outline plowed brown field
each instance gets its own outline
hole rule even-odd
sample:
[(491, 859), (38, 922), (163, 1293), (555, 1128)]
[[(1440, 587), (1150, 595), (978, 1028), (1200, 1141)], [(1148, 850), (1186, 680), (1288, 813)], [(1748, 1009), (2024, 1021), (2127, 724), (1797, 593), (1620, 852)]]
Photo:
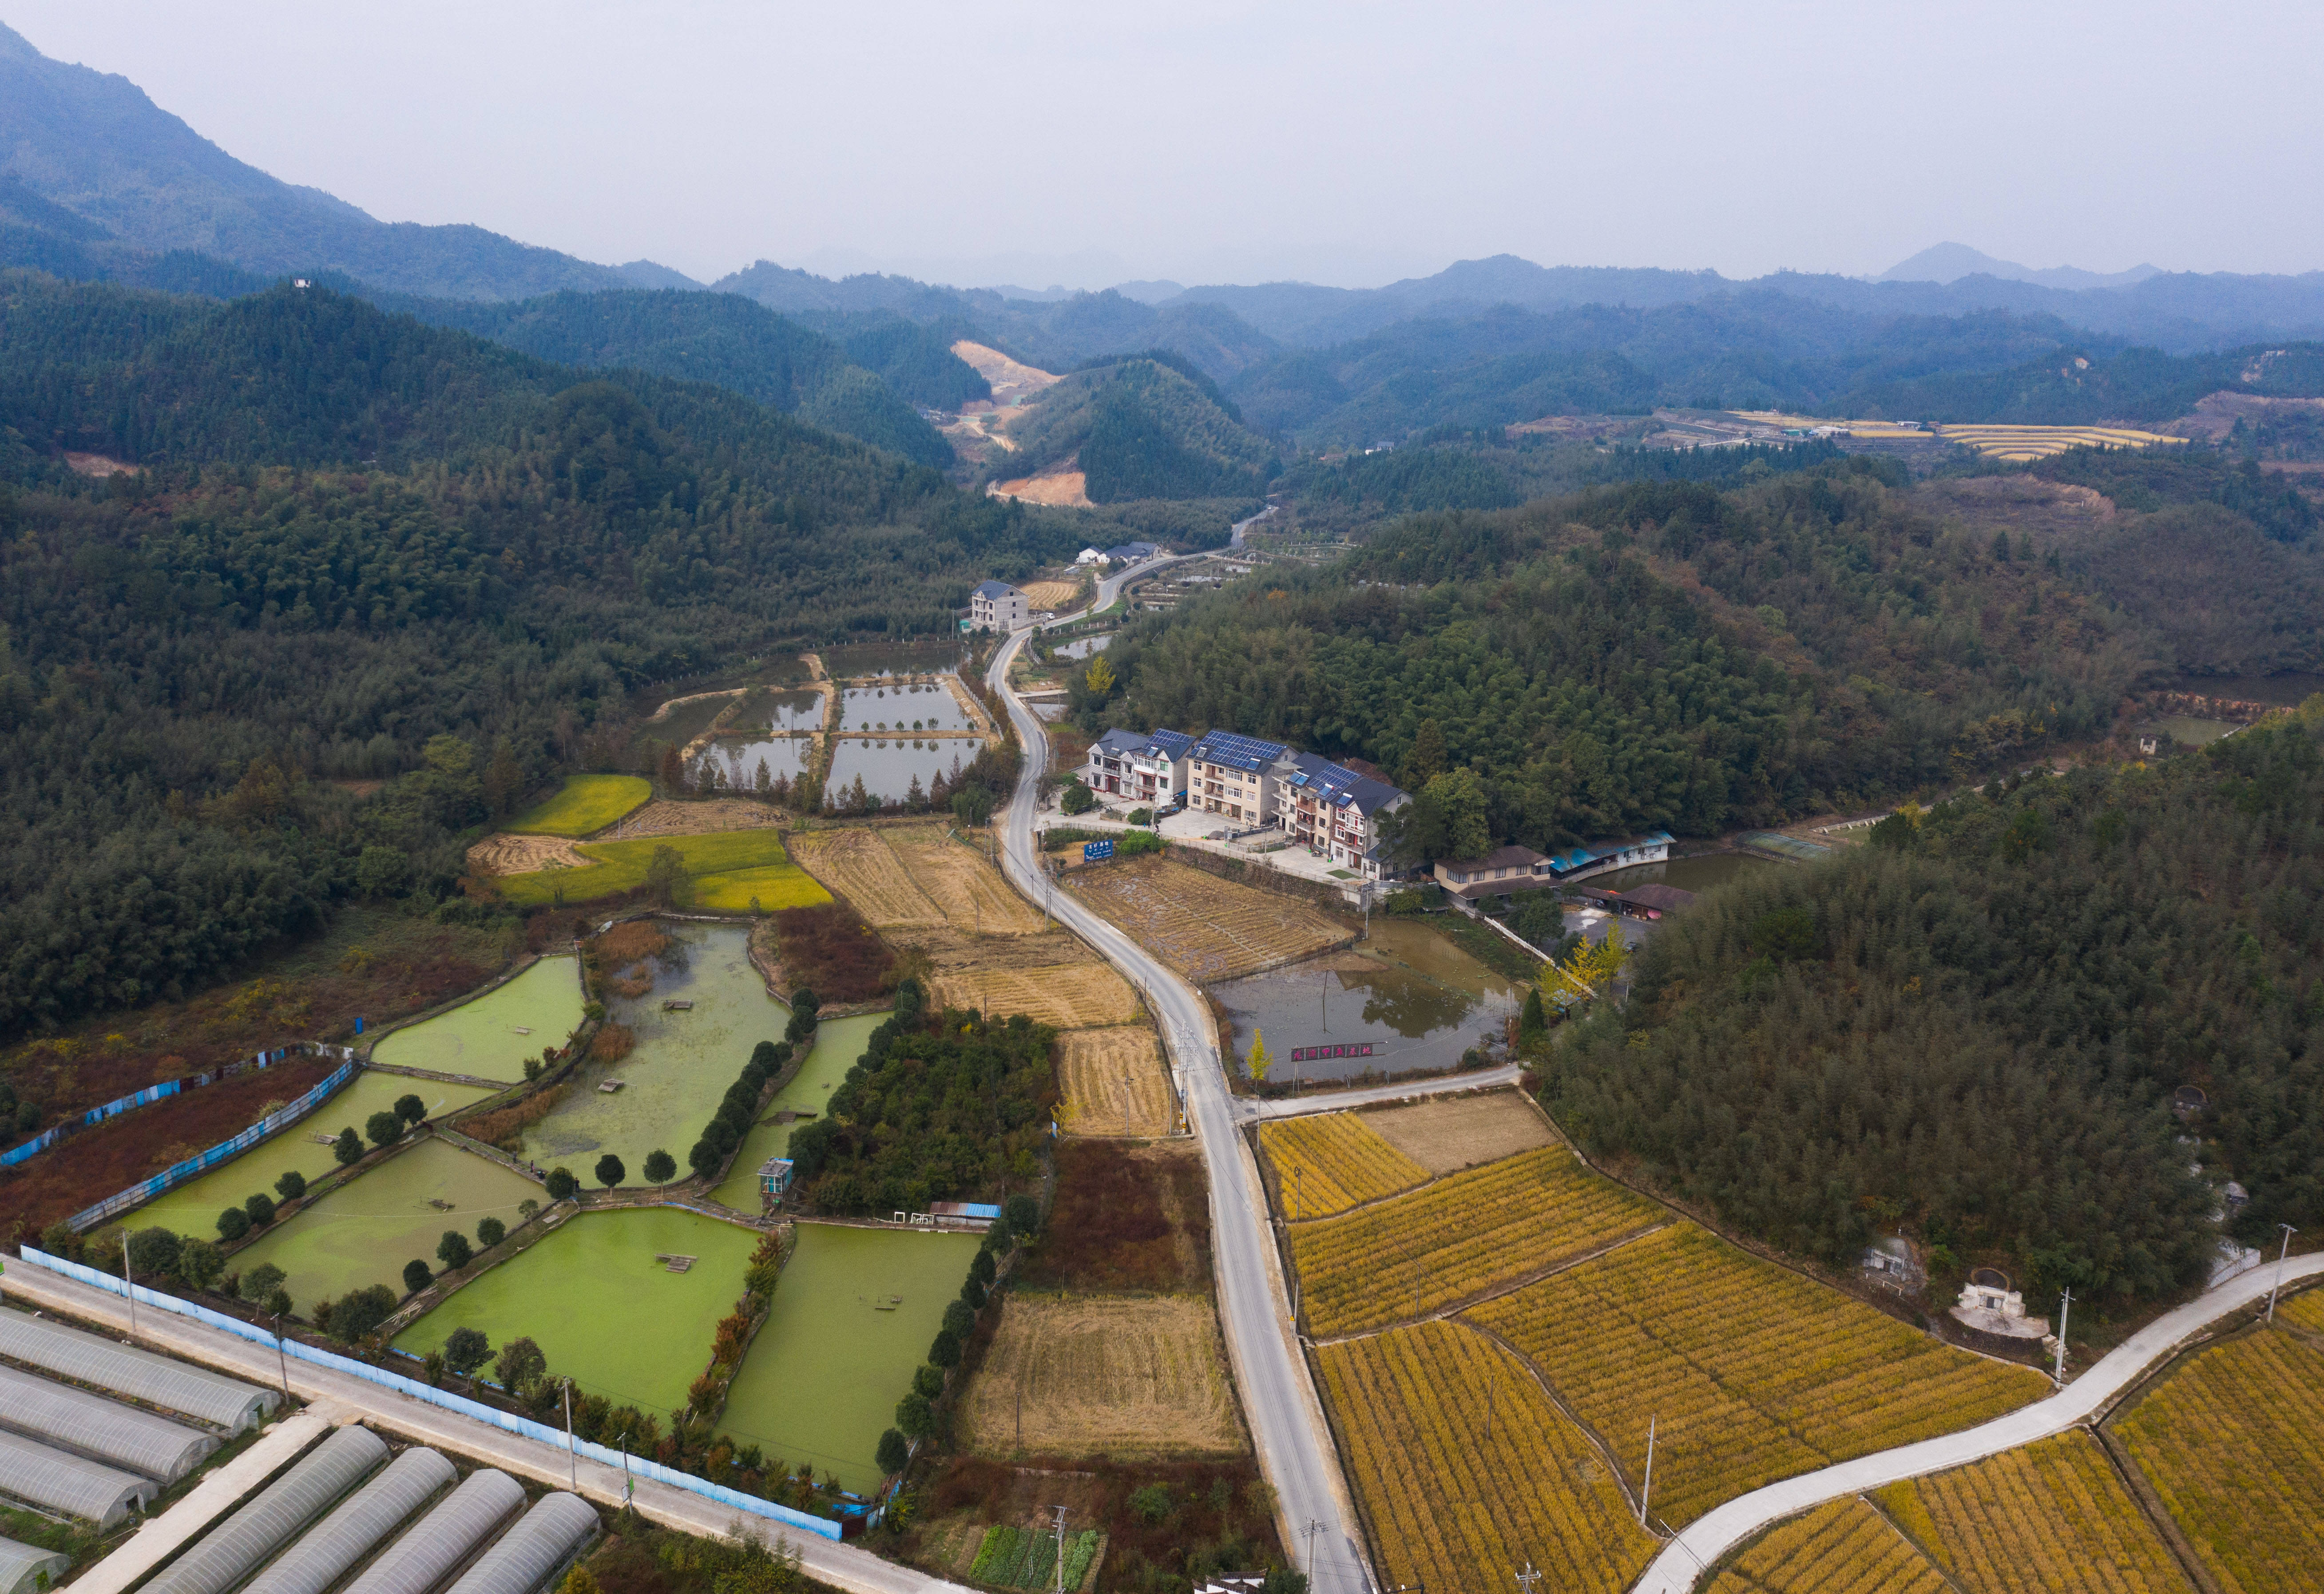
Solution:
[(1159, 859), (1148, 858), (1067, 875), (1071, 889), (1183, 975), (1197, 983), (1211, 983), (1277, 966), (1353, 940), (1353, 932), (1292, 898), (1232, 883), (1193, 868)]
[(1059, 1040), (1060, 1127), (1068, 1134), (1150, 1138), (1168, 1134), (1175, 1126), (1175, 1105), (1154, 1033), (1139, 1025), (1070, 1032)]
[(1232, 1395), (1224, 1375), (1224, 1352), (1211, 1304), (1204, 1296), (1052, 1297), (1011, 1293), (985, 1360), (961, 1403), (960, 1422), (964, 1448), (990, 1455), (1039, 1453), (1130, 1458), (1240, 1453), (1244, 1447)]
[(878, 927), (933, 926), (945, 923), (945, 914), (923, 892), (876, 830), (853, 827), (796, 834), (789, 840), (793, 858), (831, 890), (845, 898), (864, 919)]

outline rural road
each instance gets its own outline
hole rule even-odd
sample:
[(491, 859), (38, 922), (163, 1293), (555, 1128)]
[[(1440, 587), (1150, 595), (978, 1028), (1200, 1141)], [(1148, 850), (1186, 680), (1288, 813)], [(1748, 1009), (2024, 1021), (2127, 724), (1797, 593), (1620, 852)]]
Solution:
[[(364, 1415), (400, 1435), (487, 1463), (517, 1476), (569, 1489), (576, 1470), (567, 1452), (327, 1368), (291, 1360), (287, 1377), (293, 1394), (309, 1402), (326, 1402)], [(970, 1590), (849, 1544), (787, 1530), (775, 1522), (753, 1525), (798, 1549), (808, 1576), (852, 1594), (970, 1594)], [(275, 1388), (282, 1384), (281, 1364), (263, 1347), (186, 1318), (152, 1310), (138, 1314), (136, 1342)], [(128, 1311), (121, 1297), (20, 1262), (0, 1276), (0, 1290), (22, 1306), (67, 1313), (79, 1320), (126, 1330)], [(633, 1502), (640, 1514), (661, 1525), (703, 1536), (724, 1537), (736, 1531), (738, 1512), (677, 1488), (640, 1479), (635, 1484)], [(579, 1459), (577, 1475), (580, 1494), (599, 1504), (619, 1506), (625, 1481), (619, 1469)]]
[(1320, 1405), (1294, 1337), (1257, 1172), (1240, 1138), (1202, 995), (1109, 923), (1066, 893), (1046, 890), (1032, 841), (1038, 785), (1048, 748), (1042, 725), (1008, 688), (1007, 671), (1026, 634), (1020, 631), (1001, 645), (988, 671), (987, 682), (1005, 698), (1025, 754), (1016, 793), (1002, 818), (1002, 862), (1014, 885), (1094, 946), (1141, 991), (1160, 1027), (1210, 1172), (1213, 1245), (1222, 1315), (1230, 1354), (1264, 1475), (1276, 1489), (1286, 1545), (1316, 1594), (1370, 1594), (1372, 1580)]
[[(1669, 1543), (1632, 1588), (1632, 1594), (1684, 1594), (1716, 1560), (1766, 1526), (1817, 1505), (1908, 1479), (1972, 1462), (2059, 1433), (2086, 1422), (2193, 1334), (2218, 1319), (2264, 1298), (2279, 1276), (2273, 1263), (2249, 1270), (2150, 1323), (2052, 1396), (1971, 1429), (1864, 1457), (1781, 1481), (1735, 1498), (1697, 1519)], [(2324, 1273), (2324, 1253), (2288, 1261), (2280, 1276), (2287, 1284)]]
[(1488, 1070), (1416, 1082), (1261, 1101), (1244, 1098), (1233, 1099), (1237, 1117), (1243, 1121), (1342, 1110), (1384, 1102), (1459, 1091), (1475, 1091), (1516, 1084), (1523, 1071), (1515, 1064)]

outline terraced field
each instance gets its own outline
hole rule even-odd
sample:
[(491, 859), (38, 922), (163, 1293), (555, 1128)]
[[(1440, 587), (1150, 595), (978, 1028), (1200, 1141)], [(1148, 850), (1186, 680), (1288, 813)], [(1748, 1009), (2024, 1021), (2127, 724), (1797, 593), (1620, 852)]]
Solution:
[(1278, 1207), (1288, 1220), (1299, 1221), (1332, 1215), (1426, 1183), (1430, 1171), (1392, 1146), (1371, 1129), (1365, 1115), (1331, 1112), (1262, 1123), (1258, 1135), (1274, 1171)]
[(1655, 1418), (1656, 1514), (1681, 1526), (1714, 1505), (1784, 1476), (1972, 1425), (2042, 1396), (2049, 1383), (2039, 1372), (2004, 1366), (1950, 1348), (1837, 1291), (1746, 1253), (1691, 1223), (1683, 1221), (1475, 1308), (1467, 1314), (1529, 1357), (1582, 1419), (1601, 1434), (1634, 1478), (1645, 1456), (1649, 1420)]

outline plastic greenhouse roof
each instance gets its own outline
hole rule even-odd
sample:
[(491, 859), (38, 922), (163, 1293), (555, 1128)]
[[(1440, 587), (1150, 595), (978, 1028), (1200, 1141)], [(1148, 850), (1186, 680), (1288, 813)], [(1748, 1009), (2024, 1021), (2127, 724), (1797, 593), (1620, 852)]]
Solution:
[(5, 1367), (0, 1367), (0, 1424), (49, 1443), (82, 1452), (105, 1462), (169, 1483), (178, 1480), (218, 1445), (216, 1437), (102, 1396)]
[(314, 1450), (144, 1586), (142, 1594), (220, 1594), (239, 1582), (379, 1464), (387, 1456), (387, 1445), (375, 1435), (358, 1426), (338, 1427)]
[(380, 1555), (346, 1589), (343, 1594), (429, 1594), (525, 1503), (522, 1488), (503, 1472), (488, 1469), (476, 1471)]
[(70, 1557), (0, 1537), (0, 1594), (32, 1594), (42, 1572), (46, 1571), (51, 1586), (70, 1564)]
[(439, 1452), (422, 1447), (407, 1449), (248, 1584), (244, 1594), (323, 1594), (426, 1502), (456, 1479), (456, 1469)]
[(452, 1588), (449, 1594), (532, 1594), (597, 1530), (596, 1510), (574, 1494), (558, 1492), (543, 1497), (510, 1532), (490, 1548)]
[(0, 1432), (0, 1490), (48, 1509), (111, 1526), (159, 1491), (155, 1482), (9, 1433)]
[(235, 1433), (249, 1426), (279, 1401), (275, 1393), (14, 1310), (0, 1310), (0, 1356), (171, 1410)]

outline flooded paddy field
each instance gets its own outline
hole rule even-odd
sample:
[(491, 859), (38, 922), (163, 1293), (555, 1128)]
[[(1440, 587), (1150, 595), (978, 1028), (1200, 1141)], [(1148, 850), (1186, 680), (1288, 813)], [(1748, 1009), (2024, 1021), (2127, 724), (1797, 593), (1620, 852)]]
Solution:
[[(739, 1444), (759, 1443), (767, 1456), (830, 1470), (848, 1488), (869, 1492), (881, 1481), (874, 1456), (879, 1435), (894, 1422), (894, 1409), (941, 1326), (944, 1309), (957, 1295), (981, 1239), (975, 1235), (804, 1223), (798, 1225), (798, 1243), (773, 1300), (770, 1317), (753, 1342), (730, 1392), (721, 1428)], [(695, 1365), (683, 1375), (688, 1380), (702, 1369)]]
[(432, 1137), (390, 1158), (307, 1207), (235, 1254), (231, 1266), (242, 1273), (266, 1262), (282, 1269), (298, 1313), (310, 1314), (315, 1303), (374, 1285), (387, 1285), (401, 1296), (402, 1266), (415, 1257), (438, 1269), (437, 1248), (444, 1230), (458, 1230), (475, 1245), (476, 1222), (487, 1216), (498, 1217), (509, 1230), (520, 1224), (519, 1204), (529, 1198), (547, 1203), (541, 1187), (497, 1163)]
[(925, 790), (938, 774), (949, 778), (974, 759), (982, 747), (982, 738), (955, 737), (924, 740), (891, 735), (888, 738), (849, 736), (838, 739), (825, 788), (827, 800), (837, 800), (860, 775), (869, 794), (882, 802), (904, 799), (915, 777)]
[[(824, 1114), (831, 1093), (862, 1055), (872, 1032), (888, 1018), (885, 1012), (828, 1020), (817, 1026), (812, 1048), (798, 1073), (773, 1099), (736, 1154), (727, 1180), (712, 1193), (715, 1201), (745, 1213), (758, 1214), (763, 1206), (756, 1171), (769, 1158), (785, 1155), (794, 1128)], [(808, 1115), (788, 1125), (764, 1121), (785, 1110)]]
[(583, 1001), (575, 959), (568, 955), (544, 957), (512, 980), (468, 1003), (381, 1037), (371, 1053), (374, 1062), (474, 1076), (513, 1084), (523, 1078), (522, 1064), (550, 1046), (561, 1046), (582, 1020)]
[[(394, 1347), (419, 1356), (440, 1346), (456, 1327), (473, 1326), (484, 1331), (495, 1347), (527, 1335), (540, 1346), (552, 1376), (572, 1376), (582, 1390), (662, 1416), (686, 1403), (688, 1387), (708, 1367), (715, 1327), (742, 1293), (742, 1274), (760, 1237), (748, 1228), (672, 1208), (639, 1208), (577, 1214), (523, 1252), (480, 1276), (402, 1332)], [(689, 1270), (673, 1275), (658, 1256), (695, 1257)], [(889, 1413), (903, 1391), (900, 1385), (886, 1397)], [(778, 1303), (791, 1283), (787, 1273)]]
[(813, 755), (814, 743), (811, 736), (778, 736), (718, 737), (695, 760), (692, 772), (697, 779), (708, 768), (715, 767), (731, 789), (746, 790), (755, 787), (757, 768), (762, 761), (767, 767), (769, 781), (786, 779), (797, 781), (807, 772)]
[(837, 721), (833, 729), (859, 732), (973, 731), (979, 727), (948, 686), (942, 682), (922, 681), (881, 686), (843, 687), (840, 695)]
[(216, 1221), (223, 1208), (240, 1205), (254, 1193), (276, 1197), (275, 1180), (292, 1169), (312, 1183), (337, 1167), (330, 1138), (350, 1125), (360, 1134), (371, 1114), (392, 1110), (394, 1101), (408, 1093), (420, 1096), (430, 1117), (439, 1117), (494, 1093), (489, 1088), (451, 1084), (365, 1070), (309, 1116), (238, 1157), (135, 1210), (125, 1221), (134, 1228), (161, 1226), (186, 1237), (217, 1239)]
[[(789, 1010), (770, 996), (747, 954), (747, 930), (738, 926), (663, 923), (674, 945), (654, 963), (653, 987), (640, 998), (609, 997), (608, 1018), (634, 1035), (634, 1051), (613, 1064), (594, 1059), (582, 1063), (559, 1104), (524, 1131), (524, 1156), (545, 1169), (563, 1164), (587, 1183), (596, 1159), (608, 1150), (622, 1157), (632, 1184), (641, 1183), (643, 1160), (653, 1149), (666, 1149), (680, 1163), (761, 1040), (780, 1040)], [(603, 1093), (597, 1087), (607, 1081), (622, 1082), (618, 1093)], [(672, 1000), (692, 1003), (689, 1010), (664, 1010)]]
[[(1254, 1033), (1263, 1036), (1273, 1064), (1269, 1079), (1351, 1080), (1370, 1071), (1385, 1073), (1452, 1067), (1484, 1032), (1498, 1036), (1523, 1002), (1522, 988), (1495, 973), (1421, 924), (1374, 917), (1370, 937), (1351, 947), (1283, 968), (1213, 985), (1209, 993), (1231, 1016), (1236, 1051), (1247, 1054)], [(1327, 1050), (1336, 1055), (1295, 1057), (1294, 1053)]]
[(1769, 860), (1740, 853), (1719, 852), (1638, 865), (1586, 878), (1581, 884), (1618, 893), (1651, 882), (1699, 893), (1759, 871), (1783, 866)]

